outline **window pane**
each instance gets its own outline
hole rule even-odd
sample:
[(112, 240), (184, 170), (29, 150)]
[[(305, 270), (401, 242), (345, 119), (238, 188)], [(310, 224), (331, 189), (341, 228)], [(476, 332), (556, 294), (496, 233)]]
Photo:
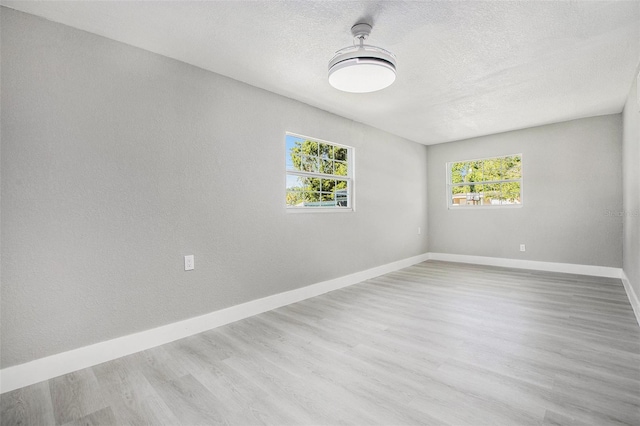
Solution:
[(294, 175), (288, 174), (287, 173), (286, 182), (286, 187), (288, 191), (291, 190), (296, 190), (298, 191), (304, 189), (304, 185), (303, 178)]
[(461, 165), (460, 171), (460, 175), (462, 179), (461, 182), (468, 182), (469, 180), (470, 175), (472, 171), (471, 168), (472, 170), (471, 164), (467, 162), (463, 162), (465, 163), (460, 163)]
[(483, 161), (468, 162), (468, 170), (466, 178), (466, 182), (482, 182), (482, 175)]
[(320, 205), (320, 192), (312, 192), (308, 191), (310, 192), (304, 192), (303, 203), (304, 207), (319, 207)]
[(521, 179), (521, 156), (514, 156), (512, 157), (505, 157), (504, 161), (505, 175), (505, 179)]
[(334, 174), (338, 176), (348, 176), (348, 169), (347, 162), (341, 161), (335, 161), (334, 164)]
[(495, 181), (502, 180), (503, 174), (502, 166), (503, 168), (503, 162), (501, 158), (492, 159), (484, 160), (483, 165), (483, 181)]
[(451, 204), (454, 206), (463, 205), (467, 205), (467, 195), (470, 191), (470, 188), (467, 184), (462, 186), (452, 186), (452, 195)]
[(334, 193), (324, 193), (324, 191), (321, 195), (323, 203), (324, 203), (327, 205), (335, 205), (335, 202)]
[(295, 153), (291, 152), (289, 152), (286, 158), (286, 169), (289, 170), (293, 170), (300, 169), (295, 165), (297, 162), (298, 166), (300, 164), (299, 155)]
[(299, 170), (310, 172), (317, 172), (318, 170), (318, 160), (320, 160), (316, 157), (306, 156), (302, 155), (301, 158), (301, 166)]
[(292, 135), (286, 135), (285, 141), (286, 143), (285, 157), (287, 170), (300, 170), (300, 149), (299, 144), (301, 139)]
[(501, 195), (500, 184), (483, 184), (484, 194), (483, 192), (484, 198), (484, 203), (490, 205), (501, 205)]
[(318, 153), (319, 143), (311, 140), (305, 140), (305, 141), (301, 143), (302, 153), (308, 156), (313, 156), (318, 157)]
[(476, 193), (480, 191), (482, 191), (482, 186), (481, 184), (471, 183), (469, 185), (469, 193)]
[(452, 193), (455, 194), (466, 194), (470, 192), (470, 188), (469, 185), (457, 185), (452, 187)]
[(349, 197), (347, 186), (347, 183), (342, 181), (338, 181), (334, 191), (336, 203), (336, 206), (341, 207), (348, 207), (349, 205), (348, 201)]
[(331, 160), (321, 159), (320, 162), (321, 167), (320, 171), (321, 173), (330, 174), (334, 174), (333, 165), (333, 161)]
[(460, 183), (464, 182), (464, 177), (466, 173), (465, 163), (461, 162), (451, 163), (451, 183)]
[(303, 206), (303, 192), (301, 191), (287, 191), (286, 196), (286, 205), (289, 206)]
[(334, 155), (334, 147), (331, 145), (322, 143), (320, 144), (319, 145), (319, 155), (321, 158), (328, 159), (333, 159)]
[(477, 184), (467, 186), (468, 190), (466, 193), (466, 205), (479, 205), (481, 201), (482, 185)]
[(302, 206), (304, 199), (304, 194), (306, 186), (305, 182), (305, 178), (292, 175), (288, 174), (286, 178), (286, 206)]
[(346, 190), (348, 187), (348, 182), (349, 181), (337, 179), (336, 182), (335, 190)]
[(481, 205), (483, 198), (483, 184), (475, 184), (473, 185), (469, 185), (469, 192), (467, 195), (467, 205)]
[(319, 178), (309, 177), (305, 177), (304, 180), (305, 186), (305, 190), (310, 191), (320, 191), (321, 189), (321, 179)]
[(521, 186), (520, 182), (506, 182), (501, 185), (502, 197), (503, 201), (502, 204), (521, 204)]
[(499, 190), (496, 192), (495, 188), (499, 188), (499, 183), (497, 186), (494, 184), (484, 184), (482, 185), (477, 185), (477, 201), (474, 205), (492, 205), (492, 200), (496, 198), (496, 194), (498, 194), (499, 199)]
[(347, 154), (347, 149), (345, 148), (339, 147), (335, 147), (334, 150), (334, 156), (336, 160), (344, 161), (348, 161)]
[(332, 179), (322, 179), (322, 191), (325, 192), (332, 192), (334, 189), (336, 185), (336, 180)]

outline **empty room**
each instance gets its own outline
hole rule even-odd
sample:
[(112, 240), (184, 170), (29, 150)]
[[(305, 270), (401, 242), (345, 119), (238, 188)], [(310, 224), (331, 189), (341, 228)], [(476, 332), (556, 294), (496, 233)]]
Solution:
[(640, 1), (0, 1), (0, 425), (640, 425)]

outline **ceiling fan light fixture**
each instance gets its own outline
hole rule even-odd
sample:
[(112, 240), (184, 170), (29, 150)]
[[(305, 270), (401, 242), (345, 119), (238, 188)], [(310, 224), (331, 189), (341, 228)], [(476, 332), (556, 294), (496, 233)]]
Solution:
[(360, 44), (339, 50), (329, 63), (329, 83), (335, 88), (342, 91), (354, 93), (365, 93), (377, 91), (389, 87), (396, 79), (396, 57), (390, 52), (381, 48), (364, 44), (364, 40), (370, 35), (371, 25), (362, 23), (352, 26), (354, 41)]

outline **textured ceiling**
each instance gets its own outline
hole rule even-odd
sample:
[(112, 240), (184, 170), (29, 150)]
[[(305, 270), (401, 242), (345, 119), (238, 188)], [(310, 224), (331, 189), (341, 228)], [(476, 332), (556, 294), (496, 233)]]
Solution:
[[(621, 112), (640, 59), (640, 1), (593, 2), (589, 1), (553, 2), (310, 1), (120, 2), (21, 2), (1, 0), (1, 4), (189, 63), (425, 144), (445, 142), (577, 118)], [(328, 85), (327, 64), (335, 51), (351, 44), (350, 27), (361, 20), (374, 24), (369, 42), (394, 52), (398, 60), (398, 78), (390, 88), (370, 94), (344, 94)]]

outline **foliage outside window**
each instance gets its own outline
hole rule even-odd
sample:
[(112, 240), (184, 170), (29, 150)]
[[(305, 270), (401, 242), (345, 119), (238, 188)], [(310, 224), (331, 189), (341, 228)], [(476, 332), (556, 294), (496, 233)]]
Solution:
[(447, 184), (449, 204), (449, 208), (462, 208), (472, 206), (517, 206), (522, 204), (522, 154), (517, 154), (508, 156), (447, 163)]
[(353, 167), (351, 166), (353, 159), (353, 148), (328, 142), (287, 133), (286, 138), (286, 207), (293, 209), (333, 209), (352, 210)]

